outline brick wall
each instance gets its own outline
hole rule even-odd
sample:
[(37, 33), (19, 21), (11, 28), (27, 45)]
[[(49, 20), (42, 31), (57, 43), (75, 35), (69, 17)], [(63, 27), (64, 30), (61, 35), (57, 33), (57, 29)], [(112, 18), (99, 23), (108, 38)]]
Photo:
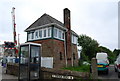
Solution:
[(54, 67), (57, 68), (65, 67), (65, 52), (64, 45), (64, 41), (56, 40), (52, 40), (54, 41), (53, 44), (54, 48), (53, 46), (54, 58)]
[(40, 56), (45, 57), (53, 57), (53, 39), (45, 39), (47, 40), (42, 40), (34, 41), (32, 42), (42, 44), (42, 55)]
[[(56, 77), (52, 77), (52, 75), (65, 76), (72, 76), (74, 80), (75, 79), (81, 79), (79, 78), (84, 79), (89, 79), (90, 75), (90, 73), (88, 72), (79, 72), (75, 71), (65, 70), (53, 68), (54, 69), (46, 68), (41, 68), (41, 77), (40, 75), (41, 78), (39, 79), (43, 79), (43, 80), (44, 81), (44, 79), (47, 80), (52, 79), (57, 79), (55, 78), (59, 79), (57, 80), (60, 81), (60, 78), (56, 78), (58, 77), (54, 78)], [(13, 75), (18, 76), (19, 69), (18, 71), (19, 65), (17, 64), (8, 64), (7, 71), (8, 71), (7, 74), (9, 74)], [(66, 78), (65, 81), (67, 80)], [(62, 81), (64, 81), (63, 79)]]
[(42, 44), (42, 57), (53, 57), (53, 66), (54, 68), (58, 68), (65, 67), (65, 52), (64, 45), (64, 41), (62, 41), (54, 39), (48, 39), (44, 40), (34, 41), (32, 42)]
[[(73, 61), (73, 66), (78, 66), (78, 53), (77, 46), (74, 44), (72, 44), (72, 49)], [(74, 55), (75, 55), (75, 56), (74, 57)]]
[[(42, 57), (53, 57), (53, 67), (56, 68), (61, 68), (66, 66), (65, 50), (64, 41), (62, 41), (54, 39), (45, 39), (47, 40), (33, 41), (34, 43), (38, 43), (42, 44)], [(72, 62), (71, 62), (73, 58), (73, 66), (78, 66), (78, 59), (77, 46), (75, 44), (71, 44), (71, 48), (72, 47), (70, 51), (71, 51), (71, 56), (68, 57), (67, 55), (67, 57), (68, 65), (67, 63), (68, 67), (71, 66)]]

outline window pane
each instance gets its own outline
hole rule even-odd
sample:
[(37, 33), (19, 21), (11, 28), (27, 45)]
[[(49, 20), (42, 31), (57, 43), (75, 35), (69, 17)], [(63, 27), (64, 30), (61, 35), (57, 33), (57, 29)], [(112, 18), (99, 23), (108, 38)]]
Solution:
[(29, 47), (27, 46), (22, 46), (20, 50), (20, 79), (27, 79), (28, 77), (28, 63), (29, 53), (29, 49), (28, 51)]
[(57, 37), (57, 29), (54, 29), (54, 36)]
[(20, 54), (21, 52), (20, 57), (20, 63), (23, 64), (28, 63), (28, 54), (29, 56), (28, 52), (29, 54), (28, 50), (28, 46), (23, 46), (25, 47), (21, 47)]
[(46, 28), (44, 31), (44, 37), (46, 37)]
[(39, 66), (40, 68), (39, 64), (40, 58), (39, 59), (40, 51), (40, 47), (32, 46), (31, 45), (31, 49), (30, 52), (31, 50), (30, 62), (31, 66), (30, 67), (30, 78), (32, 79), (34, 79), (37, 78), (35, 79), (39, 78)]
[(61, 31), (59, 29), (59, 37), (61, 40)]
[(39, 37), (42, 38), (42, 30), (40, 30), (39, 33)]
[(38, 38), (38, 32), (37, 30), (35, 34), (36, 38)]
[(64, 33), (62, 33), (62, 39), (64, 39)]
[(75, 37), (73, 35), (73, 42), (74, 44), (74, 39)]
[(28, 35), (28, 40), (30, 40), (30, 32)]
[(51, 35), (51, 28), (48, 28), (48, 37), (52, 36)]
[(32, 39), (34, 39), (34, 32), (32, 32)]

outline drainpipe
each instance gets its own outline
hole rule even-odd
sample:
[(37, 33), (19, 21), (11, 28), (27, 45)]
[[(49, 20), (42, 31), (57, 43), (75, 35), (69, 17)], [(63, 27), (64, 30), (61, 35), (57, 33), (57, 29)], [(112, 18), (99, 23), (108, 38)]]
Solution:
[(71, 32), (71, 58), (72, 68), (73, 66), (73, 60), (74, 62), (73, 55), (72, 44), (72, 37), (73, 37)]
[(67, 60), (66, 49), (66, 37), (64, 32), (64, 44), (65, 56), (66, 68), (67, 66)]

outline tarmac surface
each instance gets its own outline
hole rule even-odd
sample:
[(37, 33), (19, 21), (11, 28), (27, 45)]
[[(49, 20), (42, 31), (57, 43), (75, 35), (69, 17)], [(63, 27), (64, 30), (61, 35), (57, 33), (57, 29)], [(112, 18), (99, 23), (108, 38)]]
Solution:
[(5, 68), (3, 68), (0, 64), (0, 81), (2, 80), (2, 81), (6, 80), (10, 81), (8, 80), (13, 80), (13, 79), (17, 80), (18, 78), (18, 77), (11, 75), (6, 74), (5, 72)]

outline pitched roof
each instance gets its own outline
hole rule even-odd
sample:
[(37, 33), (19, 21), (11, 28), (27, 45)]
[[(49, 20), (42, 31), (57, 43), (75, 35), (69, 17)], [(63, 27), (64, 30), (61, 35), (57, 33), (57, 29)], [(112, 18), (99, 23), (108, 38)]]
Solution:
[(64, 27), (64, 24), (56, 19), (45, 13), (46, 14), (44, 14), (39, 18), (32, 24), (24, 31), (28, 31), (30, 29), (35, 28), (39, 26), (42, 26), (48, 24), (55, 23), (63, 27)]

